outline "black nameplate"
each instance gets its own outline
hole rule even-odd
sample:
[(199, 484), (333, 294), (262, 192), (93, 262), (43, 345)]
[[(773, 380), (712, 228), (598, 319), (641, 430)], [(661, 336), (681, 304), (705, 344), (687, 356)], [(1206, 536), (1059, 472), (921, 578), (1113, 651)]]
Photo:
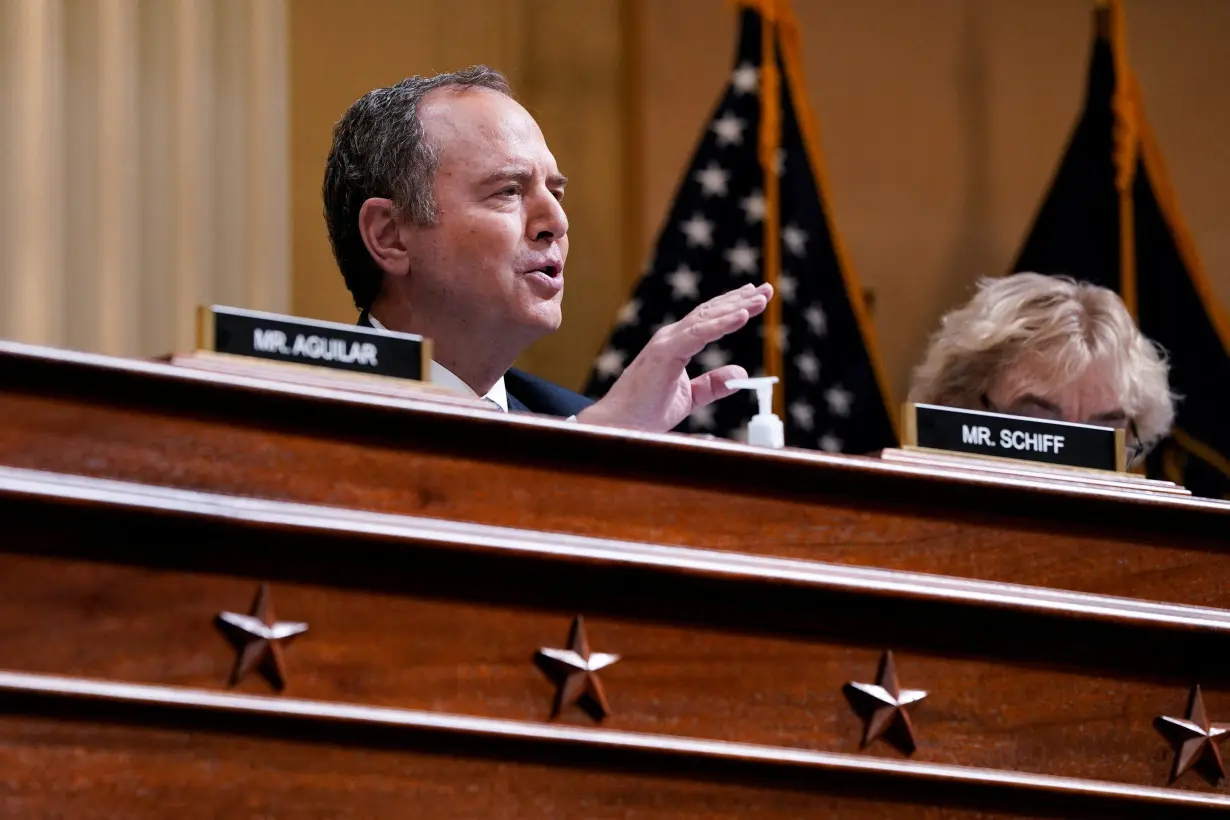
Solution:
[(370, 328), (221, 306), (200, 309), (198, 320), (198, 344), (204, 349), (226, 354), (360, 372), (389, 377), (427, 381), (431, 358), (429, 341), (419, 336)]
[(1072, 467), (1117, 471), (1124, 471), (1124, 431), (1112, 428), (921, 404), (906, 404), (905, 412), (906, 445), (937, 450), (1030, 461)]

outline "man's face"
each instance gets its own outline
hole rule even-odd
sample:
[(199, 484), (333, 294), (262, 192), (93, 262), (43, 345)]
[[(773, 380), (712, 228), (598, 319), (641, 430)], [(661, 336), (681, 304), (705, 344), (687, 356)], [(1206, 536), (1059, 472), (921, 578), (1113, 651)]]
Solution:
[(520, 104), (505, 95), (485, 89), (439, 90), (430, 95), (419, 110), (428, 140), (439, 151), (439, 166), (433, 183), (439, 219), (430, 227), (409, 226), (407, 238), (411, 299), (415, 312), (458, 324), (458, 332), (497, 333), (511, 343), (527, 343), (558, 328), (562, 320), (563, 271), (568, 249), (568, 222), (561, 204), (565, 182), (536, 122)]

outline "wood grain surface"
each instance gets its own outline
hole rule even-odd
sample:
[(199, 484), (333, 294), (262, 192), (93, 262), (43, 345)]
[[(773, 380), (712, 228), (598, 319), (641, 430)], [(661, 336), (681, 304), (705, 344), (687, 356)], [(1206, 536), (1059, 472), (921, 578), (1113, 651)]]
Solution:
[[(756, 785), (761, 800), (738, 808), (761, 816), (805, 808), (859, 816), (907, 813), (915, 817), (1020, 816), (1106, 817), (1203, 816), (1230, 808), (1230, 798), (1061, 778), (1011, 774), (956, 766), (872, 760), (851, 756), (605, 730), (576, 729), (409, 710), (355, 707), (311, 700), (213, 694), (199, 690), (0, 672), (0, 690), (26, 714), (7, 728), (20, 737), (23, 769), (31, 758), (63, 770), (72, 763), (54, 760), (63, 736), (47, 730), (46, 717), (77, 728), (89, 720), (88, 752), (72, 737), (76, 761), (118, 753), (133, 759), (133, 746), (158, 745), (180, 752), (148, 763), (161, 777), (147, 779), (203, 790), (196, 807), (232, 804), (237, 785), (251, 809), (268, 800), (287, 803), (290, 789), (310, 792), (314, 812), (344, 796), (346, 812), (375, 811), (390, 790), (438, 800), (440, 816), (470, 816), (470, 812), (507, 817), (524, 792), (536, 793), (534, 817), (577, 803), (591, 816), (628, 816), (653, 806), (650, 816), (677, 817), (699, 810), (728, 817), (717, 801), (740, 797), (738, 786)], [(373, 770), (338, 784), (337, 778), (357, 758), (370, 765), (384, 749), (397, 749), (400, 767), (394, 783), (374, 783)], [(516, 786), (497, 776), (495, 789), (485, 790), (476, 780), (490, 762), (526, 781)], [(219, 734), (227, 739), (204, 779), (195, 771)], [(423, 770), (436, 773), (435, 792), (423, 795)], [(161, 809), (192, 810), (170, 794)], [(148, 796), (153, 789), (129, 773), (126, 780)], [(249, 764), (247, 776), (228, 768), (237, 758)], [(604, 782), (613, 780), (631, 792), (620, 796)], [(330, 753), (327, 744), (348, 749), (346, 759)], [(130, 804), (132, 795), (119, 794), (110, 802)], [(210, 779), (227, 778), (210, 794)], [(10, 802), (20, 811), (26, 792)], [(367, 790), (354, 789), (354, 780), (366, 780)], [(925, 807), (906, 796), (926, 796)], [(810, 792), (805, 802), (791, 792)]]
[[(1166, 786), (1172, 753), (1152, 724), (1159, 714), (1182, 715), (1190, 682), (1202, 682), (1213, 718), (1230, 711), (1227, 612), (1070, 596), (1070, 608), (1006, 607), (989, 598), (941, 599), (911, 592), (800, 583), (810, 563), (759, 559), (759, 573), (745, 573), (739, 557), (674, 548), (654, 555), (648, 545), (632, 545), (623, 562), (582, 555), (574, 539), (457, 525), (448, 541), (411, 536), (413, 520), (76, 479), (39, 478), (40, 492), (22, 491), (17, 471), (0, 472), (0, 509), (8, 535), (0, 562), (0, 649), (11, 669), (223, 690), (236, 655), (212, 624), (220, 611), (246, 612), (258, 582), (268, 581), (281, 619), (307, 622), (310, 630), (286, 650), (288, 694), (325, 700), (534, 721), (548, 720), (554, 688), (531, 661), (539, 647), (564, 647), (572, 616), (585, 615), (592, 649), (621, 655), (602, 675), (614, 713), (603, 725), (622, 729), (901, 759), (885, 742), (860, 751), (861, 724), (842, 691), (846, 682), (873, 681), (881, 649), (894, 649), (904, 685), (930, 692), (913, 714), (920, 741), (914, 760), (1161, 786)], [(1125, 614), (1094, 618), (1076, 603), (1096, 600)], [(566, 724), (594, 724), (579, 708), (560, 716)], [(237, 687), (246, 693), (271, 691), (253, 675)], [(699, 571), (702, 558), (727, 562), (729, 572)], [(1195, 772), (1181, 780), (1182, 789), (1209, 790)], [(1138, 607), (1157, 613), (1152, 621), (1129, 617)], [(341, 517), (348, 527), (312, 526)], [(879, 573), (886, 588), (895, 574)]]
[(1230, 503), (1095, 490), (801, 451), (769, 451), (681, 436), (646, 436), (549, 420), (472, 412), (425, 402), (395, 400), (177, 369), (172, 367), (0, 342), (0, 464), (239, 494), (510, 526), (900, 569), (1214, 606), (1230, 597)]
[[(1153, 725), (1159, 715), (1183, 716), (1191, 686), (1201, 683), (1212, 720), (1230, 722), (1230, 504), (986, 470), (795, 451), (772, 452), (685, 436), (652, 436), (471, 409), (462, 403), (388, 396), (74, 353), (0, 343), (0, 668), (24, 681), (0, 698), (0, 817), (279, 816), (412, 816), (795, 817), (1185, 816), (1226, 791), (1191, 772), (1171, 784), (1172, 749)], [(258, 674), (227, 688), (236, 653), (214, 624), (220, 611), (246, 613), (259, 583), (268, 581), (279, 618), (310, 624), (285, 650), (287, 696), (333, 710), (378, 708), (454, 721), (506, 721), (528, 729), (531, 739), (416, 728), (408, 738), (384, 728), (203, 707), (107, 698), (97, 689), (137, 684), (191, 692), (196, 699), (271, 693)], [(593, 650), (621, 655), (600, 673), (613, 713), (600, 724), (576, 706), (551, 720), (554, 687), (532, 661), (540, 647), (564, 647), (575, 615), (584, 615)], [(908, 758), (884, 740), (860, 749), (862, 724), (842, 687), (871, 680), (886, 649), (894, 651), (902, 685), (929, 692), (911, 711), (919, 749)], [(555, 745), (552, 730), (668, 738), (671, 754), (630, 743)], [(755, 745), (776, 762), (697, 752), (707, 743)], [(24, 676), (93, 682), (88, 697), (47, 690)], [(1102, 786), (1050, 788), (1050, 777)]]

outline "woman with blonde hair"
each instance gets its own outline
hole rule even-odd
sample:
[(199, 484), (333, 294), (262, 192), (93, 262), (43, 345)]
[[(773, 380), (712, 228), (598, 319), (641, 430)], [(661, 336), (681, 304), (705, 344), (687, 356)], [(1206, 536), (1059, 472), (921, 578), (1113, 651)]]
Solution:
[(1120, 297), (1111, 290), (1068, 278), (1030, 273), (1019, 273), (1005, 277), (980, 279), (975, 296), (967, 304), (944, 315), (921, 364), (914, 370), (909, 401), (1121, 428), (1126, 431), (1128, 465), (1138, 463), (1169, 431), (1174, 418), (1174, 400), (1168, 384), (1168, 365), (1161, 350), (1141, 334)]

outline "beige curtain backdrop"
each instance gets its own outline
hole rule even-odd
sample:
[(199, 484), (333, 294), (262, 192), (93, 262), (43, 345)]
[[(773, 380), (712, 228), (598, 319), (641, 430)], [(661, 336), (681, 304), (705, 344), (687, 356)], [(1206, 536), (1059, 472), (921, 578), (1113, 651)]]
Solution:
[(289, 309), (289, 234), (287, 0), (3, 0), (0, 4), (0, 111), (0, 296), (0, 337), (123, 355), (154, 355), (194, 347), (196, 305), (213, 302), (276, 311)]

